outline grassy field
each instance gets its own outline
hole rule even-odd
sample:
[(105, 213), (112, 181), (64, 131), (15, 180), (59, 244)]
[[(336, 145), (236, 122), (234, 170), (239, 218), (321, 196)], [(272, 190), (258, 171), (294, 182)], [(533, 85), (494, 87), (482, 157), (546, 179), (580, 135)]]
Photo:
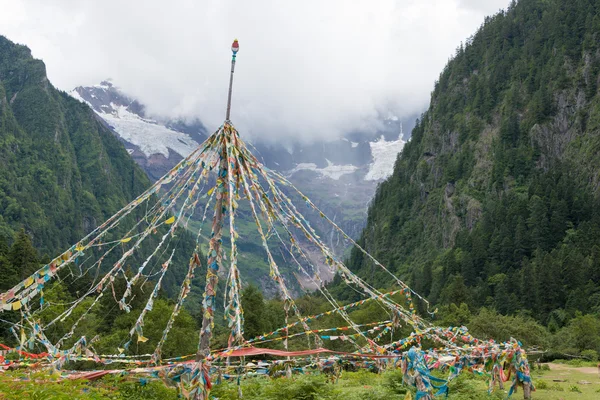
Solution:
[[(397, 400), (414, 399), (414, 393), (401, 384), (399, 371), (392, 371), (381, 374), (375, 374), (365, 371), (344, 373), (336, 385), (327, 383), (323, 375), (299, 376), (291, 380), (286, 379), (250, 378), (242, 381), (243, 399), (254, 400)], [(110, 376), (95, 382), (61, 380), (59, 375), (52, 376), (40, 372), (27, 375), (21, 372), (5, 372), (0, 375), (0, 399), (68, 399), (73, 400), (112, 399), (116, 400), (125, 399), (133, 400), (138, 399), (178, 399), (175, 390), (167, 388), (160, 380), (150, 380), (129, 376)], [(600, 381), (596, 368), (591, 365), (575, 366), (564, 364), (550, 364), (550, 370), (534, 370), (533, 377), (537, 390), (533, 395), (533, 399), (562, 400), (594, 400), (600, 398)], [(464, 400), (505, 399), (507, 393), (498, 391), (488, 396), (486, 381), (465, 373), (450, 384), (449, 400)], [(238, 399), (236, 383), (225, 383), (214, 387), (212, 394), (214, 399), (225, 400)], [(511, 398), (522, 399), (522, 392), (520, 391)]]
[(575, 366), (567, 364), (553, 363), (549, 364), (550, 370), (534, 371), (533, 376), (537, 389), (533, 396), (534, 399), (540, 399), (557, 400), (561, 399), (568, 400), (572, 399), (591, 400), (595, 400), (600, 399), (600, 379), (596, 367), (591, 362), (587, 365)]

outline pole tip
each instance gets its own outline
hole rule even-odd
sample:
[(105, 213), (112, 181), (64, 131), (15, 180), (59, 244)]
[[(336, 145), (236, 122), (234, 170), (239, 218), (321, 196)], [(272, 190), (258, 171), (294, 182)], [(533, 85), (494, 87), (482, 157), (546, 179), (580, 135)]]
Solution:
[(237, 39), (234, 39), (233, 43), (231, 47), (231, 49), (234, 55), (239, 51), (239, 44)]

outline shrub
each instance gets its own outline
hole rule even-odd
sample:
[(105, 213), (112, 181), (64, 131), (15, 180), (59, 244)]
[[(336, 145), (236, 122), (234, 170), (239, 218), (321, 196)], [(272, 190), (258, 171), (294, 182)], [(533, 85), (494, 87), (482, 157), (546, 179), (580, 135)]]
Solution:
[(557, 383), (554, 384), (548, 387), (548, 390), (555, 391), (560, 391), (560, 392), (564, 391), (564, 388)]
[(536, 390), (537, 389), (543, 390), (548, 389), (549, 385), (548, 385), (547, 381), (541, 380), (537, 381), (535, 383)]
[(354, 390), (350, 393), (344, 395), (344, 400), (363, 400), (367, 399), (372, 400), (383, 400), (400, 399), (404, 397), (391, 395), (389, 391), (382, 387), (368, 387), (366, 388), (358, 388)]
[(595, 362), (597, 362), (599, 358), (598, 352), (595, 350), (585, 350), (581, 352), (581, 356), (586, 359)]
[(108, 376), (93, 384), (100, 387), (112, 387), (114, 391), (113, 394), (115, 400), (163, 400), (167, 400), (171, 399), (176, 400), (178, 397), (177, 390), (173, 388), (168, 388), (161, 380), (153, 380), (149, 381), (145, 378), (133, 380), (126, 380), (122, 377), (118, 376)]
[(569, 387), (569, 391), (571, 392), (582, 393), (582, 392), (578, 386), (576, 385), (570, 385)]
[(285, 379), (272, 380), (264, 388), (264, 399), (290, 400), (319, 400), (327, 397), (333, 391), (333, 385), (325, 383), (325, 376), (303, 376), (293, 380)]
[(407, 386), (404, 385), (402, 381), (402, 371), (399, 369), (395, 369), (397, 370), (390, 371), (385, 374), (384, 382), (384, 386), (394, 393), (399, 394), (406, 394), (408, 390)]

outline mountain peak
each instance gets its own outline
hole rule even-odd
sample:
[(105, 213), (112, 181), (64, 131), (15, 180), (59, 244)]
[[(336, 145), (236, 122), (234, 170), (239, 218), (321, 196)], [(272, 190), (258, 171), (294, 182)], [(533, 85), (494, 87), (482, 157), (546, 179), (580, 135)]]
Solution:
[(98, 86), (102, 88), (111, 88), (115, 85), (112, 84), (112, 80), (113, 79), (109, 78), (108, 79), (101, 81), (99, 85)]

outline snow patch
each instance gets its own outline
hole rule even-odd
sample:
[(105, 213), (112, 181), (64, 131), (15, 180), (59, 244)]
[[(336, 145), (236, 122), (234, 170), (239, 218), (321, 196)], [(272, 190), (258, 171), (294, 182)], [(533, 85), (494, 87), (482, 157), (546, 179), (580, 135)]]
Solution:
[[(161, 154), (169, 159), (170, 151), (177, 153), (182, 157), (186, 157), (200, 145), (186, 134), (174, 130), (166, 127), (151, 119), (143, 118), (136, 114), (128, 110), (126, 106), (116, 104), (112, 102), (108, 105), (104, 104), (100, 105), (100, 111), (94, 110), (106, 123), (110, 125), (119, 136), (126, 141), (138, 147), (143, 154), (147, 157), (157, 154)], [(72, 97), (88, 105), (93, 109), (92, 104), (84, 99), (76, 89), (69, 92)], [(98, 89), (107, 90), (111, 88), (110, 83), (104, 82), (92, 87)], [(97, 98), (96, 94), (90, 93), (91, 98)]]
[(386, 141), (383, 135), (377, 142), (370, 142), (371, 153), (374, 161), (370, 164), (368, 172), (365, 177), (365, 180), (384, 180), (392, 174), (395, 162), (398, 155), (406, 143), (401, 136), (395, 141)]
[(110, 108), (113, 112), (103, 112), (98, 114), (119, 134), (120, 137), (136, 146), (148, 157), (154, 154), (161, 154), (169, 159), (169, 149), (183, 157), (185, 157), (197, 148), (199, 144), (187, 135), (183, 133), (175, 131), (159, 124), (155, 121), (149, 119), (145, 119), (127, 110), (127, 107), (118, 105), (111, 103)]
[(87, 102), (77, 91), (78, 90), (73, 90), (69, 92), (69, 95), (77, 100), (86, 104), (92, 107), (91, 103)]

